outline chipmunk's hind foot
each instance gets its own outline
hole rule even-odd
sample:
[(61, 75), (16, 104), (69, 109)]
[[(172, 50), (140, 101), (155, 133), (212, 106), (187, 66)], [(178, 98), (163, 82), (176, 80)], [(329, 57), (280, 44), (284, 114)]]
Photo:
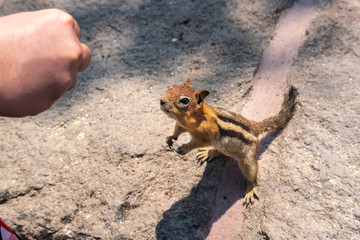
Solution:
[(197, 155), (197, 160), (198, 164), (200, 161), (200, 166), (204, 164), (206, 162), (211, 162), (212, 160), (222, 154), (218, 151), (214, 149), (201, 149), (201, 150)]
[(255, 202), (255, 199), (259, 199), (257, 191), (257, 184), (252, 183), (248, 183), (247, 189), (245, 194), (243, 206), (244, 204), (246, 208), (251, 205)]

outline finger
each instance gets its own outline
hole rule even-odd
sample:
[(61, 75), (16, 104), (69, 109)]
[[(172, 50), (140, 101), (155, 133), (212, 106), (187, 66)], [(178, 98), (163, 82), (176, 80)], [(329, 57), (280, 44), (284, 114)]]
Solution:
[(85, 45), (86, 44), (80, 43), (82, 50), (82, 57), (81, 62), (79, 67), (78, 72), (81, 72), (87, 69), (91, 62), (91, 53), (90, 49)]
[(77, 84), (77, 78), (78, 80), (76, 72), (72, 77), (72, 81), (71, 81), (69, 86), (67, 90), (69, 91), (70, 90), (76, 86)]
[(73, 25), (75, 33), (78, 39), (79, 41), (80, 39), (80, 28), (78, 24), (74, 18), (73, 23)]

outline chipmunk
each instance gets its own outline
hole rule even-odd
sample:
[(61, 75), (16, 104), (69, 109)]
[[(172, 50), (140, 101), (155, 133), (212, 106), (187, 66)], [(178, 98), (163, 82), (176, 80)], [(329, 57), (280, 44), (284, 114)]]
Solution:
[(182, 86), (172, 86), (160, 100), (161, 110), (176, 121), (174, 132), (166, 138), (166, 142), (171, 149), (173, 141), (178, 139), (179, 135), (185, 132), (189, 132), (192, 138), (188, 143), (181, 146), (176, 150), (179, 154), (183, 155), (194, 149), (212, 146), (212, 149), (203, 149), (198, 153), (197, 158), (202, 163), (209, 161), (223, 154), (231, 157), (236, 160), (241, 171), (248, 182), (244, 203), (247, 206), (254, 202), (254, 198), (258, 198), (257, 189), (257, 177), (258, 167), (257, 163), (259, 148), (259, 134), (276, 129), (283, 129), (292, 117), (295, 110), (295, 100), (298, 93), (295, 87), (291, 87), (283, 102), (282, 109), (278, 115), (259, 122), (249, 120), (239, 114), (234, 113), (221, 108), (212, 107), (206, 103), (205, 99), (209, 94), (209, 90), (202, 90), (196, 91), (190, 87), (190, 78), (189, 76)]

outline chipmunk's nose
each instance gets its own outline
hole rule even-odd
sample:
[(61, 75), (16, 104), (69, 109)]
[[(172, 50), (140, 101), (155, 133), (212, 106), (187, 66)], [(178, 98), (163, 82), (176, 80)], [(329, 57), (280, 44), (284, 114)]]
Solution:
[(162, 99), (160, 99), (160, 104), (161, 106), (165, 105), (165, 101)]

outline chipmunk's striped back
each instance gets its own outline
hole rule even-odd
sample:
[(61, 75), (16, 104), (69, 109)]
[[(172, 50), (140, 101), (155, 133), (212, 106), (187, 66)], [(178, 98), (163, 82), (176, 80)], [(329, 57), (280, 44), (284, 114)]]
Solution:
[(219, 130), (220, 136), (226, 136), (239, 139), (245, 143), (249, 143), (257, 141), (257, 137), (252, 128), (252, 123), (240, 115), (226, 110), (221, 108), (213, 108), (213, 109), (217, 116), (217, 123)]
[(277, 129), (284, 129), (292, 117), (295, 111), (295, 101), (298, 94), (296, 87), (291, 87), (289, 91), (285, 96), (281, 111), (275, 116), (264, 120), (260, 122), (251, 121), (239, 114), (234, 113), (221, 108), (213, 108), (213, 109), (218, 117), (220, 135), (224, 134), (230, 136), (236, 137), (243, 140), (245, 142), (253, 142), (257, 138), (260, 133)]

